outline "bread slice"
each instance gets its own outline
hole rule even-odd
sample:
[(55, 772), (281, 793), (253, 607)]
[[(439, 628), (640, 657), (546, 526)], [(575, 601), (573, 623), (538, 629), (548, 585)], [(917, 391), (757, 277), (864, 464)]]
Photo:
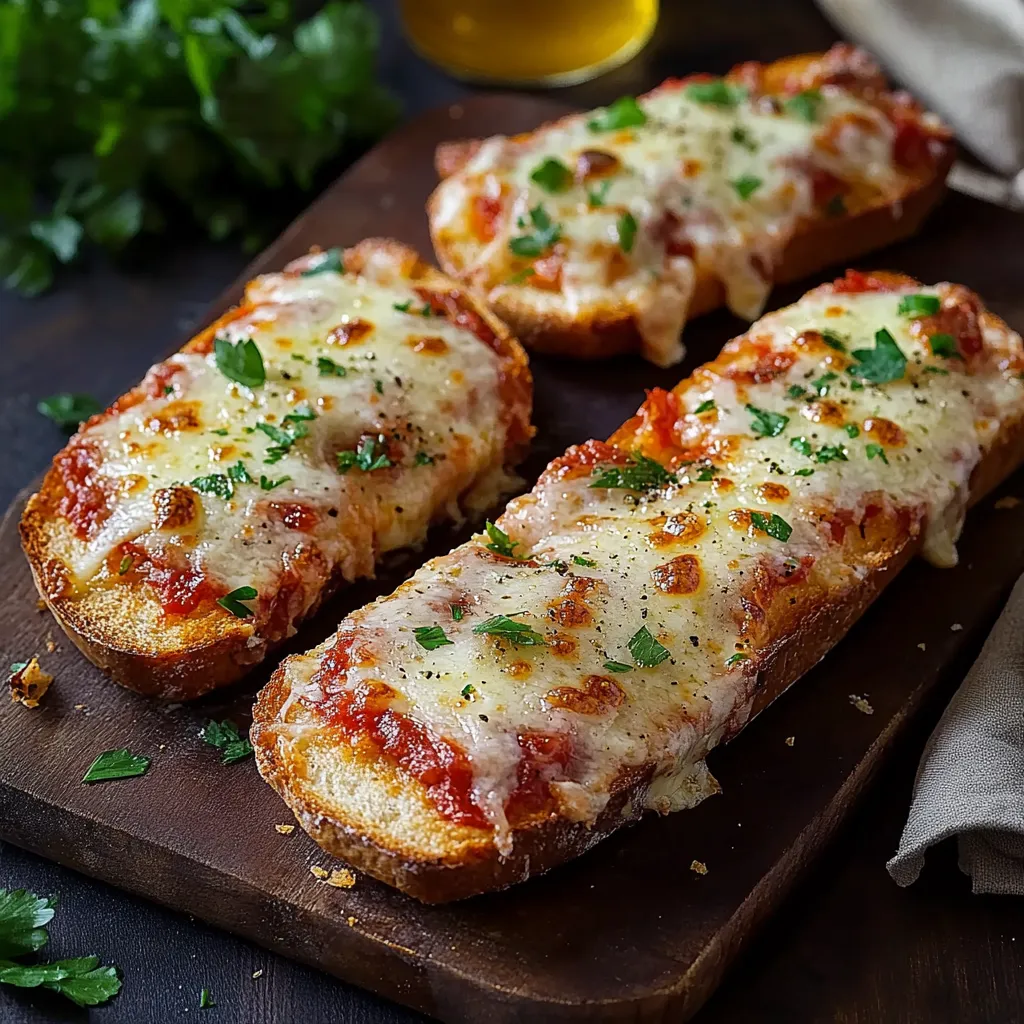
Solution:
[(380, 555), (422, 542), (430, 525), (488, 507), (511, 484), (507, 471), (524, 453), (530, 437), (531, 380), (524, 352), (503, 324), (474, 298), (398, 242), (372, 238), (344, 251), (315, 252), (249, 284), (244, 301), (147, 374), (143, 382), (81, 428), (59, 455), (23, 514), (21, 536), (40, 593), (60, 624), (87, 657), (125, 687), (172, 700), (190, 699), (239, 678), (293, 632), (339, 584), (372, 574)]
[(324, 849), (424, 902), (443, 902), (508, 886), (576, 856), (649, 809), (664, 813), (692, 806), (717, 790), (704, 756), (742, 727), (829, 651), (907, 561), (919, 551), (937, 565), (952, 565), (964, 511), (1024, 459), (1024, 343), (969, 290), (952, 284), (925, 286), (903, 275), (852, 273), (765, 317), (670, 392), (652, 390), (639, 412), (606, 442), (589, 441), (551, 462), (532, 492), (512, 501), (494, 529), (426, 565), (396, 591), (345, 618), (335, 636), (309, 653), (286, 659), (257, 699), (251, 736), (260, 770)]
[[(727, 304), (739, 315), (753, 320), (760, 313), (772, 283), (794, 281), (914, 234), (941, 196), (954, 152), (947, 129), (902, 93), (892, 93), (874, 61), (845, 43), (825, 53), (792, 57), (764, 66), (746, 62), (718, 81), (707, 76), (670, 79), (630, 107), (627, 99), (603, 111), (572, 115), (522, 136), (442, 144), (435, 161), (443, 180), (427, 203), (434, 247), (443, 269), (476, 288), (530, 349), (572, 358), (597, 359), (637, 351), (661, 366), (679, 361), (685, 352), (678, 337), (686, 320)], [(532, 222), (538, 208), (554, 227), (546, 236)], [(591, 131), (617, 112), (617, 131)], [(635, 229), (618, 238), (626, 217)]]

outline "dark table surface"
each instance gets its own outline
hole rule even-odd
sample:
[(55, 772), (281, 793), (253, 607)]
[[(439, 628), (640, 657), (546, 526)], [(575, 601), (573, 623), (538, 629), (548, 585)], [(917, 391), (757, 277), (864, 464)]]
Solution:
[[(1009, 1022), (1024, 1019), (1024, 936), (1018, 899), (974, 896), (956, 866), (952, 844), (933, 853), (920, 882), (908, 891), (897, 888), (883, 869), (899, 838), (919, 751), (941, 708), (942, 695), (921, 716), (828, 852), (749, 948), (697, 1019), (700, 1024), (751, 1022), (930, 1022)], [(218, 1006), (201, 1019), (231, 1024), (371, 1022), (395, 1024), (424, 1018), (198, 923), (0, 843), (0, 886), (61, 895), (49, 950), (54, 957), (94, 954), (123, 968), (124, 992), (108, 1006), (88, 1012), (47, 993), (0, 991), (0, 1023), (93, 1022), (105, 1024), (146, 1024), (187, 1019), (198, 1012), (200, 989), (209, 988)], [(6, 358), (0, 389), (0, 508), (42, 469), (62, 438), (34, 409), (38, 398), (60, 390), (84, 391), (111, 400), (200, 322), (205, 307), (243, 267), (246, 259), (234, 249), (194, 242), (176, 245), (149, 270), (129, 273), (98, 262), (65, 275), (50, 295), (28, 302), (0, 292), (0, 349)], [(648, 87), (668, 75), (697, 70), (721, 71), (742, 59), (767, 59), (827, 45), (836, 36), (808, 0), (717, 0), (710, 4), (667, 0), (653, 44), (629, 65), (600, 80), (562, 92), (569, 101), (591, 107)], [(383, 2), (382, 74), (404, 101), (407, 115), (466, 95), (467, 90), (410, 53), (398, 32), (392, 2)], [(82, 356), (67, 359), (73, 343)]]

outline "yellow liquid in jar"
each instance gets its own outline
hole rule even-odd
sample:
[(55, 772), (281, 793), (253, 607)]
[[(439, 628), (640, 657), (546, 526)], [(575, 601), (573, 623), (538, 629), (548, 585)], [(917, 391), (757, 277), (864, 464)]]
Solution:
[(658, 17), (658, 0), (402, 0), (401, 9), (406, 32), (413, 45), (426, 57), (456, 76), (491, 82), (560, 85), (583, 81), (627, 61), (645, 45), (653, 30)]

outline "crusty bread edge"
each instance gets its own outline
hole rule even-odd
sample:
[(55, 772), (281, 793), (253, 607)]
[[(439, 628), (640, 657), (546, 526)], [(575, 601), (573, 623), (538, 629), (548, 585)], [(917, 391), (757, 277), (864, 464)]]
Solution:
[[(37, 492), (30, 497), (19, 524), (21, 540), (38, 592), (62, 629), (84, 656), (119, 684), (148, 696), (177, 701), (195, 699), (214, 689), (237, 681), (283, 642), (254, 641), (254, 629), (249, 623), (212, 611), (196, 617), (195, 628), (189, 630), (190, 642), (169, 647), (157, 636), (140, 637), (121, 625), (133, 622), (132, 609), (157, 601), (143, 583), (121, 584), (124, 614), (116, 621), (106, 614), (96, 614), (94, 594), (66, 597), (54, 575), (60, 572), (60, 560), (55, 558), (54, 531), (60, 528), (56, 508), (61, 485), (52, 464)], [(524, 400), (525, 407), (510, 410), (516, 423), (506, 443), (505, 466), (514, 466), (525, 454), (531, 427), (532, 380), (525, 351), (506, 325), (473, 294), (421, 258), (413, 248), (391, 239), (370, 237), (343, 251), (346, 265), (360, 267), (382, 252), (402, 264), (409, 277), (434, 290), (457, 290), (495, 333), (504, 374), (516, 380), (517, 401)], [(303, 619), (308, 619), (329, 595), (347, 581), (336, 568)], [(246, 302), (225, 314), (185, 346), (196, 343), (249, 307)]]

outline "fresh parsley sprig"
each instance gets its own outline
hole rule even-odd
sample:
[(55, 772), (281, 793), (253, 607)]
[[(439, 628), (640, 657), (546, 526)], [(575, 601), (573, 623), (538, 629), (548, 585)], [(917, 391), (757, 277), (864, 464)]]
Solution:
[(229, 720), (218, 722), (210, 719), (200, 732), (201, 739), (208, 744), (222, 751), (221, 764), (230, 765), (245, 759), (253, 754), (253, 749), (247, 736), (243, 736), (235, 723)]
[(858, 379), (875, 384), (887, 383), (904, 377), (907, 363), (907, 359), (889, 331), (883, 328), (875, 333), (875, 348), (854, 350), (851, 354), (856, 363), (848, 368), (847, 372)]
[(634, 97), (623, 96), (605, 108), (595, 111), (594, 116), (586, 122), (588, 129), (594, 133), (600, 133), (632, 127), (638, 127), (647, 123), (647, 116)]
[[(509, 241), (509, 248), (514, 255), (528, 258), (539, 257), (561, 238), (561, 226), (553, 222), (541, 203), (529, 210), (529, 220), (534, 232), (512, 237)], [(522, 227), (527, 226), (523, 222)]]
[(214, 341), (214, 353), (216, 365), (222, 374), (229, 379), (250, 388), (262, 387), (266, 380), (266, 371), (261, 352), (253, 339), (246, 339), (233, 343), (227, 338), (217, 337)]
[(678, 482), (676, 476), (655, 460), (635, 451), (624, 465), (608, 467), (602, 470), (595, 470), (596, 479), (590, 483), (591, 488), (623, 489), (637, 491), (645, 491), (657, 489), (669, 484)]
[(63, 430), (73, 431), (83, 422), (92, 416), (102, 411), (102, 407), (96, 399), (87, 394), (59, 393), (40, 400), (37, 405), (38, 412), (45, 416)]
[(543, 636), (526, 624), (504, 615), (496, 615), (473, 627), (473, 633), (497, 636), (508, 641), (516, 646), (544, 646), (546, 642)]

